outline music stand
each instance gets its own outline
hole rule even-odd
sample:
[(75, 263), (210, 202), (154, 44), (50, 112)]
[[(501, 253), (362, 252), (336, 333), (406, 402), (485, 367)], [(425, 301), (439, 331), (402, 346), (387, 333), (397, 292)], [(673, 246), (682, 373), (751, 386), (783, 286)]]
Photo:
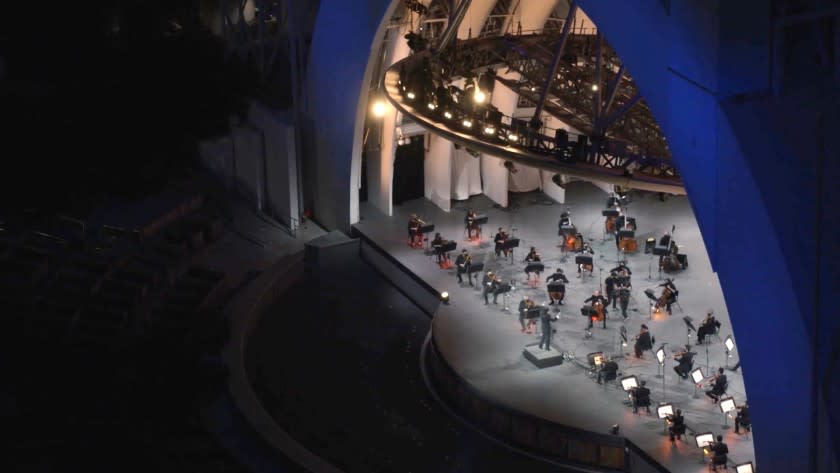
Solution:
[(704, 376), (701, 368), (699, 367), (690, 371), (690, 376), (694, 384), (694, 391), (693, 398), (696, 399), (699, 397), (697, 392), (697, 388), (700, 383), (702, 383), (705, 377)]
[(725, 398), (720, 399), (719, 405), (720, 409), (723, 414), (724, 418), (724, 424), (720, 427), (725, 430), (729, 428), (728, 421), (728, 413), (736, 409), (736, 405), (733, 397), (730, 396)]
[(687, 316), (686, 315), (683, 319), (683, 320), (686, 325), (687, 329), (687, 346), (690, 346), (690, 335), (693, 330), (696, 334), (696, 330), (693, 324), (691, 318)]
[(502, 250), (510, 250), (509, 253), (510, 259), (510, 263), (513, 264), (514, 260), (513, 254), (513, 250), (519, 246), (520, 240), (519, 238), (508, 238), (502, 245)]

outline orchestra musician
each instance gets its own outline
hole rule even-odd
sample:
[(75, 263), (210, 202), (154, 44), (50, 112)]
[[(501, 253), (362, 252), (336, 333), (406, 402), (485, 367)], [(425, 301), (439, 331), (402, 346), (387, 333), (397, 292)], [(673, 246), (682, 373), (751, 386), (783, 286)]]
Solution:
[(671, 306), (675, 303), (679, 292), (671, 279), (669, 278), (664, 282), (656, 287), (663, 287), (662, 292), (655, 306), (658, 310), (664, 305), (668, 314), (672, 314)]
[(445, 242), (440, 233), (436, 233), (434, 238), (431, 243), (432, 248), (434, 249), (437, 257), (438, 264), (442, 263), (442, 259), (448, 256), (442, 252), (441, 249), (442, 246)]
[(597, 382), (601, 385), (602, 381), (607, 382), (617, 379), (618, 365), (614, 360), (609, 360), (603, 362), (598, 372)]
[(527, 263), (536, 262), (540, 262), (541, 260), (541, 255), (534, 249), (536, 248), (532, 246), (524, 261)]
[(676, 440), (680, 440), (680, 437), (685, 434), (686, 428), (685, 422), (682, 413), (681, 409), (677, 409), (673, 415), (668, 415), (666, 418), (669, 423), (669, 432), (670, 440), (672, 443)]
[(706, 391), (706, 395), (712, 399), (715, 403), (719, 402), (720, 397), (725, 393), (728, 382), (723, 368), (719, 368), (718, 373), (714, 376), (714, 380), (710, 390)]
[(497, 287), (496, 279), (492, 271), (489, 271), (484, 274), (482, 281), (482, 294), (485, 301), (485, 305), (489, 304), (488, 299), (488, 294), (493, 293)]
[(589, 323), (587, 330), (593, 328), (594, 321), (598, 320), (603, 322), (603, 328), (606, 329), (606, 308), (607, 300), (602, 296), (598, 290), (595, 290), (592, 296), (583, 301), (586, 303), (591, 303), (591, 308), (593, 312), (590, 312)]
[(544, 310), (540, 315), (541, 329), (541, 338), (539, 346), (540, 348), (544, 348), (546, 351), (551, 350), (550, 345), (551, 340), (553, 332), (553, 329), (550, 322), (558, 320), (558, 317), (550, 315), (548, 311)]
[[(546, 282), (548, 284), (555, 282), (561, 282), (565, 284), (569, 283), (561, 268), (558, 267), (553, 274), (547, 277)], [(563, 291), (555, 292), (549, 291), (549, 296), (551, 301), (550, 304), (551, 305), (555, 304), (555, 300), (558, 305), (564, 305), (562, 301), (564, 297), (565, 293), (565, 285)]]
[(653, 344), (653, 340), (648, 328), (645, 324), (642, 324), (639, 334), (635, 338), (634, 351), (636, 358), (641, 358), (644, 351), (648, 350), (652, 350)]
[(473, 209), (469, 209), (465, 218), (465, 223), (468, 234), (468, 238), (472, 238), (473, 231), (475, 233), (477, 238), (480, 238), (480, 226), (474, 222), (477, 217), (477, 213)]
[(632, 275), (632, 272), (627, 265), (627, 261), (625, 260), (621, 260), (618, 266), (609, 271), (617, 273), (626, 272), (627, 276)]
[(749, 413), (749, 406), (745, 401), (744, 405), (737, 407), (737, 414), (735, 420), (735, 433), (739, 435), (741, 427), (748, 431), (751, 427), (751, 423)]
[(717, 471), (717, 467), (723, 466), (725, 471), (728, 461), (728, 456), (729, 450), (727, 445), (723, 441), (722, 435), (717, 435), (716, 442), (710, 443), (708, 447), (712, 454), (712, 463), (711, 465), (712, 471)]
[(702, 344), (706, 336), (709, 335), (714, 334), (718, 328), (721, 324), (716, 319), (713, 314), (713, 312), (710, 308), (706, 315), (706, 317), (697, 330), (697, 336), (698, 344)]
[(690, 351), (690, 346), (685, 344), (685, 348), (674, 355), (675, 360), (677, 361), (678, 365), (674, 367), (674, 370), (681, 379), (688, 379), (690, 371), (693, 367), (693, 359), (696, 353)]
[(570, 217), (570, 213), (567, 209), (561, 213), (559, 224), (560, 227), (564, 226), (568, 226), (571, 225)]
[(527, 311), (535, 306), (534, 302), (527, 296), (523, 296), (523, 299), (520, 301), (518, 309), (519, 313), (519, 319), (521, 326), (521, 331), (524, 332), (530, 333), (530, 328), (533, 323), (529, 320), (526, 327), (526, 317)]
[(423, 226), (426, 223), (415, 214), (411, 214), (408, 223), (409, 242), (410, 246), (415, 247), (422, 244), (423, 235), (421, 231), (422, 224)]
[(495, 248), (495, 252), (496, 256), (498, 258), (503, 251), (506, 258), (510, 250), (506, 249), (503, 249), (503, 243), (508, 239), (508, 235), (501, 226), (494, 238)]
[(493, 298), (493, 303), (497, 305), (497, 298), (500, 293), (502, 293), (502, 289), (504, 285), (500, 276), (496, 275), (494, 280), (492, 289), (494, 297)]
[(629, 278), (624, 278), (618, 277), (618, 284), (616, 290), (619, 301), (619, 306), (621, 310), (623, 319), (625, 319), (629, 316), (627, 314), (627, 310), (629, 303), (630, 295), (630, 291)]
[(471, 276), (469, 273), (469, 269), (471, 265), (471, 257), (468, 253), (466, 249), (463, 249), (461, 253), (456, 259), (457, 274), (458, 282), (462, 284), (462, 274), (467, 273), (469, 280), (471, 286), (472, 282)]
[(650, 407), (650, 390), (646, 386), (646, 381), (642, 380), (639, 386), (631, 390), (631, 394), (633, 398), (633, 413), (637, 413), (639, 407), (645, 407), (647, 412), (647, 413), (651, 414)]
[[(583, 243), (582, 248), (578, 251), (582, 255), (594, 255), (594, 251), (588, 243)], [(582, 269), (587, 269), (591, 273), (593, 269), (592, 265), (587, 265), (579, 264), (578, 267), (578, 278), (580, 278)]]
[(611, 304), (614, 310), (616, 308), (617, 298), (616, 290), (617, 282), (617, 275), (615, 272), (611, 272), (608, 276), (604, 281), (607, 303), (608, 307)]

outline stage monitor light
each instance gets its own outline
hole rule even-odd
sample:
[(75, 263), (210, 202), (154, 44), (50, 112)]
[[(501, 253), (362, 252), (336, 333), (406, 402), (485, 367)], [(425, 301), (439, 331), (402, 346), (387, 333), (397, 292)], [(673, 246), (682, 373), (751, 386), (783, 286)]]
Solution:
[(473, 98), (476, 103), (483, 103), (486, 99), (486, 94), (479, 89), (477, 88), (476, 87), (475, 92)]
[(745, 462), (747, 463), (736, 464), (735, 469), (736, 473), (755, 473), (755, 471), (754, 466), (752, 462)]
[(695, 436), (696, 444), (698, 448), (704, 448), (715, 441), (713, 432), (705, 432), (707, 433), (702, 433)]
[(464, 127), (469, 128), (471, 128), (472, 124), (472, 121), (468, 119), (464, 119), (462, 123)]
[(448, 292), (444, 291), (443, 293), (442, 291), (440, 296), (443, 303), (448, 304), (449, 302), (449, 296)]
[(664, 419), (668, 416), (674, 415), (674, 411), (672, 403), (666, 403), (664, 404), (660, 404), (657, 408), (657, 414), (659, 419)]
[(695, 384), (699, 384), (704, 380), (704, 376), (702, 372), (702, 369), (698, 367), (690, 372), (690, 375), (692, 379)]
[(372, 112), (375, 117), (383, 117), (387, 110), (387, 106), (385, 102), (381, 100), (378, 100), (373, 103)]
[(416, 96), (415, 96), (414, 92), (410, 91), (406, 94), (409, 100), (413, 100)]
[(447, 119), (451, 119), (453, 116), (449, 111), (445, 111), (444, 113), (444, 117)]
[(735, 346), (735, 343), (731, 335), (730, 335), (725, 339), (724, 343), (726, 350), (730, 352), (734, 350)]
[(664, 364), (665, 359), (666, 357), (666, 353), (664, 347), (664, 345), (657, 350), (655, 354), (657, 359), (660, 364)]
[(621, 383), (622, 389), (626, 392), (630, 391), (630, 390), (639, 386), (638, 379), (635, 375), (631, 375), (621, 379)]
[(734, 400), (731, 396), (720, 400), (719, 405), (721, 412), (725, 414), (731, 411), (736, 409), (736, 405)]

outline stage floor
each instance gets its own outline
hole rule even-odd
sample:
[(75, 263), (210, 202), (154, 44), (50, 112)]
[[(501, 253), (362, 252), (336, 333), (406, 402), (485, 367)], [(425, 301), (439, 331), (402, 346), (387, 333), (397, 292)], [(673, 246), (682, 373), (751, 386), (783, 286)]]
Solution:
[[(422, 198), (394, 207), (394, 217), (386, 217), (371, 206), (362, 205), (362, 221), (355, 226), (432, 286), (451, 295), (450, 305), (442, 305), (433, 322), (433, 337), (441, 353), (453, 369), (489, 399), (553, 422), (606, 434), (612, 425), (620, 424), (620, 432), (673, 472), (695, 472), (706, 471), (692, 437), (673, 447), (664, 431), (663, 421), (655, 418), (655, 405), (664, 400), (683, 410), (689, 430), (723, 434), (730, 449), (730, 459), (737, 462), (755, 460), (752, 439), (734, 434), (731, 418), (724, 429), (724, 415), (706, 396), (689, 381), (680, 380), (673, 371), (673, 353), (688, 341), (684, 315), (692, 318), (696, 326), (710, 307), (721, 323), (720, 340), (714, 338), (709, 346), (694, 346), (696, 335), (691, 336), (696, 365), (706, 372), (737, 363), (737, 351), (728, 360), (721, 340), (732, 332), (720, 285), (712, 269), (694, 216), (686, 197), (671, 197), (662, 203), (655, 194), (638, 193), (626, 212), (637, 219), (640, 252), (625, 257), (632, 272), (633, 289), (627, 321), (621, 321), (620, 311), (609, 311), (606, 330), (596, 325), (590, 338), (584, 338), (587, 321), (578, 310), (616, 264), (618, 257), (613, 237), (604, 240), (602, 211), (607, 195), (590, 183), (578, 182), (568, 184), (565, 204), (556, 204), (540, 193), (519, 194), (511, 199), (511, 209), (500, 209), (482, 195), (457, 204), (449, 214)], [(569, 279), (564, 306), (551, 306), (560, 318), (552, 344), (558, 351), (570, 352), (583, 364), (588, 353), (599, 351), (623, 357), (618, 360), (620, 376), (634, 374), (646, 381), (651, 393), (653, 415), (636, 415), (622, 402), (627, 396), (614, 385), (599, 385), (575, 362), (538, 370), (522, 354), (525, 345), (538, 343), (538, 336), (521, 333), (515, 307), (524, 294), (539, 303), (548, 302), (544, 281), (535, 287), (526, 284), (523, 259), (530, 245), (539, 251), (547, 268), (542, 280), (557, 267), (561, 267)], [(485, 305), (479, 287), (457, 282), (454, 269), (441, 270), (427, 251), (407, 246), (406, 222), (411, 212), (436, 225), (436, 230), (473, 254), (473, 261), (481, 261), (505, 280), (517, 281), (509, 301), (510, 311), (503, 311), (502, 296), (498, 305)], [(688, 256), (689, 268), (671, 276), (680, 292), (679, 305), (670, 317), (664, 312), (651, 318), (645, 290), (661, 283), (666, 275), (657, 273), (658, 259), (643, 253), (644, 241), (649, 235), (657, 238), (674, 226), (674, 240)], [(565, 258), (558, 245), (557, 224), (561, 210), (570, 209), (573, 222), (595, 250), (593, 277), (578, 278), (573, 254)], [(643, 323), (649, 326), (657, 345), (667, 342), (664, 385), (653, 353), (647, 352), (641, 361), (632, 356), (632, 339)], [(494, 256), (492, 237), (500, 225), (522, 240), (512, 262)], [(489, 217), (480, 243), (465, 241), (463, 221), (467, 206)], [(740, 406), (745, 400), (742, 373), (727, 370), (729, 392)], [(619, 329), (624, 324), (631, 340), (627, 347), (620, 346)]]

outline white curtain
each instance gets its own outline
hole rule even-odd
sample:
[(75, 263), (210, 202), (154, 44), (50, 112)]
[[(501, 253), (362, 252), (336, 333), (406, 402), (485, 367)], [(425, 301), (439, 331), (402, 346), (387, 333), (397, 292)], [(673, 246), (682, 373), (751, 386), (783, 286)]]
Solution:
[(532, 167), (514, 163), (514, 166), (517, 172), (510, 172), (508, 185), (511, 192), (527, 192), (539, 189), (541, 186), (540, 170)]
[(451, 201), (452, 143), (434, 134), (429, 134), (429, 145), (424, 162), (424, 177), (425, 197), (443, 210), (448, 212), (451, 207)]
[(565, 190), (553, 182), (554, 172), (545, 171), (541, 171), (542, 191), (549, 197), (559, 203), (565, 203)]
[(453, 149), (452, 155), (451, 194), (452, 199), (457, 200), (465, 200), (473, 195), (482, 194), (480, 159), (471, 155), (462, 147), (459, 149)]
[(482, 154), (481, 159), (481, 173), (483, 184), (484, 194), (493, 201), (501, 206), (506, 208), (508, 204), (508, 171), (503, 167), (504, 160), (491, 156)]

